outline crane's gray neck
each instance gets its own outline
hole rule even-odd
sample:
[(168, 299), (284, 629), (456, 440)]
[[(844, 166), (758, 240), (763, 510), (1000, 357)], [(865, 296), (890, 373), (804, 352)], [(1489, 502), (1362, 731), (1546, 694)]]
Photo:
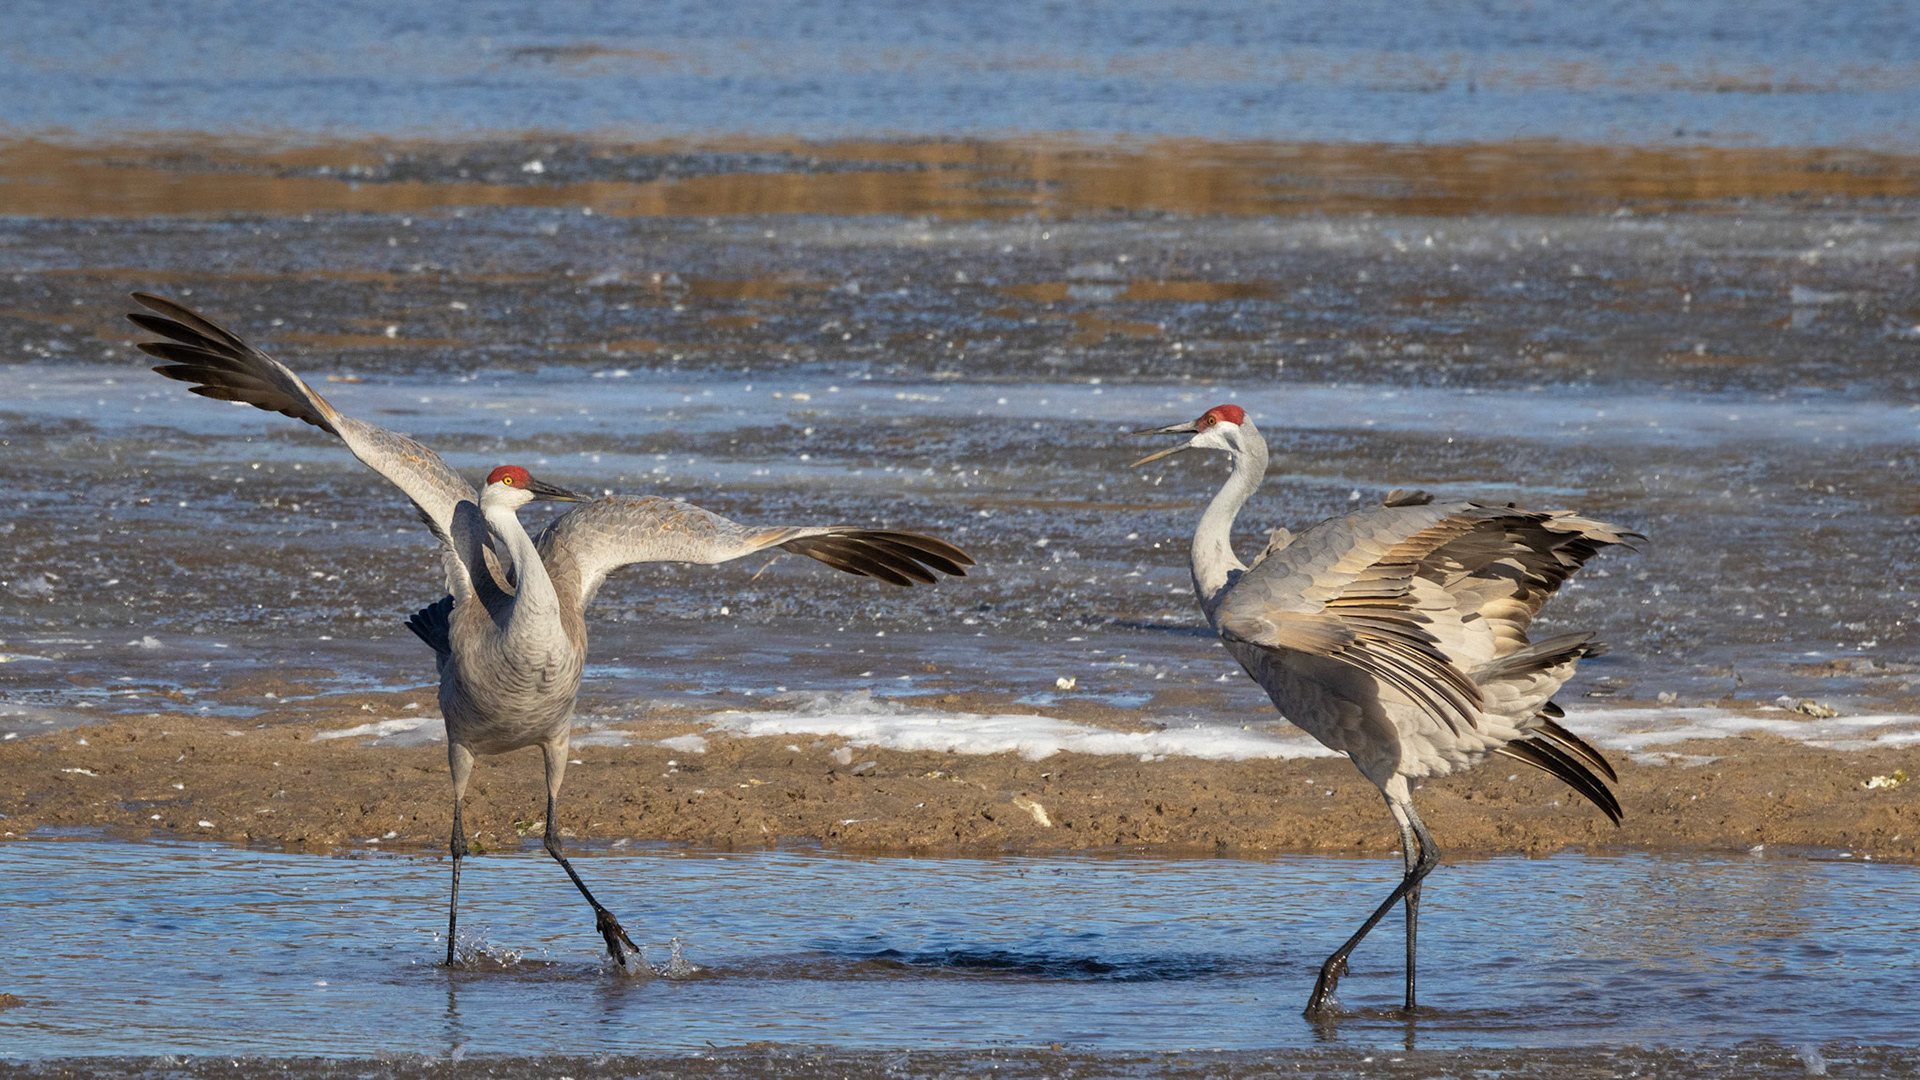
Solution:
[(489, 526), (502, 542), (512, 562), (515, 590), (508, 621), (510, 625), (534, 618), (552, 618), (558, 611), (557, 593), (535, 545), (518, 518), (515, 507), (482, 496), (481, 508)]
[(1193, 539), (1190, 554), (1194, 590), (1211, 623), (1223, 594), (1246, 568), (1233, 551), (1231, 540), (1232, 527), (1241, 508), (1262, 482), (1268, 462), (1268, 453), (1263, 439), (1250, 421), (1241, 425), (1237, 438), (1238, 447), (1230, 451), (1232, 471), (1227, 481), (1203, 513)]

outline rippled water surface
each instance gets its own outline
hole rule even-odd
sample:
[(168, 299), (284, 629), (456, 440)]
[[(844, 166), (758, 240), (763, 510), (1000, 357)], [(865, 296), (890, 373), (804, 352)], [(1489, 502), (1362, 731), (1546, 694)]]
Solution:
[(8, 64), (0, 67), (0, 92), (15, 130), (312, 132), (413, 136), (489, 130), (612, 131), (640, 136), (700, 132), (818, 137), (1052, 131), (1375, 142), (1499, 141), (1524, 137), (1636, 143), (1701, 140), (1772, 145), (1888, 143), (1913, 149), (1920, 76), (1911, 25), (1897, 5), (1764, 3), (1545, 4), (1465, 9), (1436, 2), (1037, 5), (1005, 0), (926, 7), (885, 3), (674, 2), (634, 8), (488, 2), (419, 9), (354, 0), (325, 6), (161, 7), (20, 0), (0, 17)]
[[(0, 907), (0, 988), (27, 1001), (0, 1013), (0, 1056), (185, 1053), (321, 1055), (660, 1052), (755, 1042), (922, 1049), (1057, 1044), (1088, 1051), (1401, 1045), (1399, 940), (1392, 920), (1361, 951), (1341, 993), (1349, 1017), (1318, 1032), (1298, 1016), (1318, 963), (1397, 876), (1391, 862), (1358, 860), (860, 859), (800, 853), (583, 857), (580, 868), (662, 965), (676, 937), (697, 974), (628, 981), (602, 967), (590, 915), (557, 868), (537, 852), (475, 859), (464, 879), (464, 918), (484, 957), (472, 971), (437, 968), (447, 865), (436, 858), (289, 856), (218, 847), (61, 841), (0, 845), (8, 895)], [(1910, 1043), (1920, 1031), (1909, 997), (1920, 881), (1913, 867), (1785, 858), (1562, 857), (1450, 863), (1432, 878), (1423, 909), (1420, 1047), (1566, 1045), (1729, 1046), (1747, 1041)]]

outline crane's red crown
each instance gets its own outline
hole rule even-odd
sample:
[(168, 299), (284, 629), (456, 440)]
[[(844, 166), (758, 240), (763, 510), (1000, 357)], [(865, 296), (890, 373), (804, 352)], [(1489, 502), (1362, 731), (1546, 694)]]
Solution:
[(498, 467), (491, 472), (487, 479), (487, 484), (503, 483), (509, 486), (525, 488), (531, 481), (530, 474), (523, 467), (507, 465)]
[(1245, 422), (1245, 410), (1234, 404), (1221, 404), (1210, 409), (1197, 421), (1197, 426), (1203, 429), (1210, 427), (1219, 422), (1223, 421), (1238, 425)]

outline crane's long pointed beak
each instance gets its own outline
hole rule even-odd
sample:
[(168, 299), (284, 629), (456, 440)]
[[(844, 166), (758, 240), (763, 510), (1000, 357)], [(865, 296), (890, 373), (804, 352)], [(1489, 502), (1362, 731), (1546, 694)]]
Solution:
[(577, 493), (537, 480), (529, 481), (526, 489), (538, 500), (574, 502), (591, 502), (591, 497)]
[(1199, 429), (1195, 421), (1185, 421), (1160, 427), (1139, 430), (1127, 433), (1131, 437), (1166, 434), (1195, 434)]
[[(1161, 427), (1141, 430), (1127, 433), (1131, 436), (1139, 436), (1169, 434), (1192, 434), (1198, 432), (1197, 422), (1187, 421)], [(1182, 443), (1153, 453), (1131, 464), (1128, 468), (1135, 468), (1172, 455), (1191, 448), (1191, 443)]]
[(1135, 468), (1168, 457), (1172, 455), (1192, 448), (1190, 443), (1182, 443), (1155, 452), (1132, 463), (1128, 468)]

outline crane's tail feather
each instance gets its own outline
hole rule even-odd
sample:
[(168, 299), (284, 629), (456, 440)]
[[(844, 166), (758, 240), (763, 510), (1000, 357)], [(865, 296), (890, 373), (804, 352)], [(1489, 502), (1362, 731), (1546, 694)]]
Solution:
[(870, 576), (900, 587), (937, 582), (935, 572), (964, 578), (965, 567), (974, 565), (974, 560), (959, 548), (931, 537), (907, 532), (845, 528), (837, 528), (780, 542), (775, 546), (811, 557), (834, 568), (860, 576)]
[(1603, 754), (1576, 734), (1545, 715), (1541, 715), (1535, 737), (1549, 741), (1571, 756), (1579, 760), (1612, 782), (1618, 782), (1618, 776)]
[(406, 623), (407, 628), (441, 656), (451, 656), (450, 631), (450, 619), (455, 599), (449, 595), (419, 610), (409, 617)]
[(218, 400), (237, 401), (292, 417), (337, 435), (339, 414), (292, 371), (217, 324), (177, 302), (154, 295), (135, 292), (131, 297), (159, 315), (135, 312), (126, 317), (137, 326), (170, 340), (138, 343), (139, 349), (167, 363), (153, 369), (167, 378), (194, 384), (190, 392)]
[(1559, 779), (1591, 802), (1617, 825), (1622, 819), (1622, 810), (1618, 801), (1606, 785), (1582, 762), (1548, 738), (1532, 737), (1497, 747), (1494, 752), (1534, 766)]

